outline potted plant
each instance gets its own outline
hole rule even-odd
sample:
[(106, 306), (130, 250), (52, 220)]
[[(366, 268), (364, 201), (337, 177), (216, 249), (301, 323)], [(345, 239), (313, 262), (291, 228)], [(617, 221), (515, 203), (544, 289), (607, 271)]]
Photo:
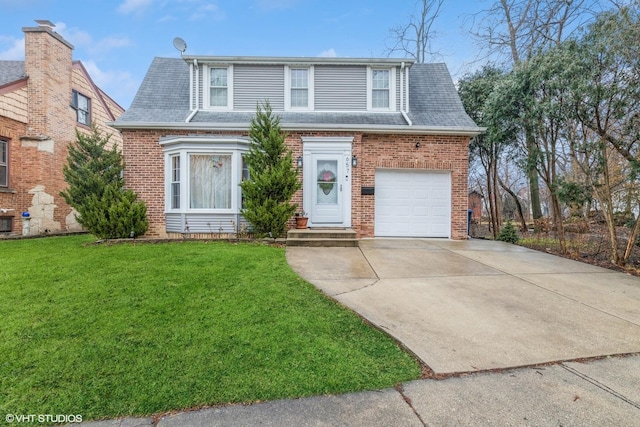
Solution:
[(303, 212), (297, 212), (295, 213), (296, 227), (298, 229), (306, 229), (307, 227), (308, 217), (306, 212), (302, 211)]

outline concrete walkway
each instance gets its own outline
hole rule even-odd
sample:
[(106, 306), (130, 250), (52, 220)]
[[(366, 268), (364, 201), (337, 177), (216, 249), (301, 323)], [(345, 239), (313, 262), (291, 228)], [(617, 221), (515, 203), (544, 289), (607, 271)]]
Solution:
[(288, 248), (288, 261), (294, 270), (329, 295), (357, 312), (404, 344), (438, 374), (445, 374), (507, 368), (590, 357), (640, 352), (640, 278), (501, 242), (477, 240), (459, 241), (428, 239), (372, 239), (360, 241), (360, 248)]
[[(234, 405), (173, 414), (158, 418), (133, 418), (81, 424), (93, 427), (157, 426), (161, 427), (244, 426), (640, 426), (640, 282), (638, 278), (498, 242), (413, 239), (374, 239), (361, 241), (360, 248), (287, 248), (287, 258), (293, 269), (330, 296), (348, 306), (402, 342), (437, 373), (447, 378), (412, 381), (391, 389), (244, 405)], [(598, 360), (578, 361), (596, 356), (605, 356)], [(631, 356), (611, 356), (634, 352)]]

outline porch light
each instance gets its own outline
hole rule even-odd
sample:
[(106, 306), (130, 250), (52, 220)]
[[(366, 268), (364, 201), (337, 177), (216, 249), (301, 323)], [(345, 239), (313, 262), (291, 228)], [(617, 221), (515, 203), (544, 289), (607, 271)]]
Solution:
[(352, 158), (352, 165), (353, 167), (357, 167), (358, 160), (357, 159), (356, 155), (353, 155)]
[(301, 156), (300, 155), (297, 159), (297, 166), (298, 168), (302, 168), (303, 166), (303, 157)]

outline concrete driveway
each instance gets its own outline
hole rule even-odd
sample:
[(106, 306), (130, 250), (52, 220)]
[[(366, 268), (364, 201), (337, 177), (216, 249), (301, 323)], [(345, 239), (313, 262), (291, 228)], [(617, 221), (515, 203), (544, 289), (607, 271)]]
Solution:
[(635, 277), (505, 243), (479, 240), (459, 241), (432, 239), (369, 239), (360, 241), (360, 248), (323, 248), (287, 247), (287, 259), (294, 270), (324, 292), (355, 311), (400, 341), (438, 374), (454, 373), (516, 367), (599, 356), (640, 352), (640, 279)]

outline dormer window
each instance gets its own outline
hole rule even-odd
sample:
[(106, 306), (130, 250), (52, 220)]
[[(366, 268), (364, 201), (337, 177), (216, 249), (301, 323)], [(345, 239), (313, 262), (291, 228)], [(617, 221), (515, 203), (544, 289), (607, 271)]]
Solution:
[(213, 108), (231, 108), (232, 106), (231, 98), (232, 90), (232, 67), (212, 67), (209, 68), (209, 74), (208, 107)]
[(395, 110), (396, 106), (395, 97), (396, 92), (395, 83), (395, 68), (369, 68), (368, 77), (368, 109), (377, 110)]
[(308, 67), (288, 66), (285, 70), (287, 76), (286, 83), (286, 94), (285, 98), (286, 105), (286, 109), (313, 109), (313, 90), (313, 66)]
[(305, 68), (300, 69), (291, 69), (291, 107), (308, 107), (309, 74), (309, 70)]
[(91, 122), (91, 116), (90, 112), (91, 100), (84, 95), (74, 90), (72, 92), (72, 102), (71, 106), (76, 110), (76, 118), (77, 122), (83, 125), (90, 126)]

